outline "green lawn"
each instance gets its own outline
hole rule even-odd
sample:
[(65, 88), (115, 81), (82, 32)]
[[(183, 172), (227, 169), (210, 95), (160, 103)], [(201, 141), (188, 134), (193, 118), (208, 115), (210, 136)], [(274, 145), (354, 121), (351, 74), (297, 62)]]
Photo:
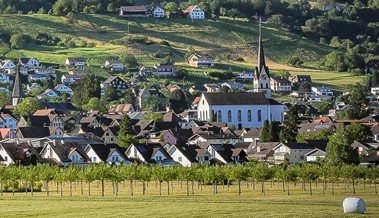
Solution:
[[(331, 183), (326, 193), (322, 195), (321, 182), (317, 187), (313, 184), (313, 195), (309, 195), (309, 186), (306, 184), (306, 191), (301, 190), (301, 183), (297, 184), (295, 189), (291, 182), (290, 187), (290, 195), (282, 191), (282, 184), (278, 182), (272, 188), (270, 183), (266, 183), (266, 196), (261, 193), (260, 184), (256, 184), (255, 191), (251, 186), (247, 188), (247, 183), (242, 183), (242, 194), (238, 196), (236, 185), (232, 185), (228, 191), (227, 186), (218, 185), (218, 195), (212, 195), (212, 186), (203, 186), (201, 191), (195, 183), (193, 196), (190, 187), (190, 196), (186, 195), (186, 186), (184, 181), (181, 188), (180, 182), (173, 182), (173, 191), (167, 196), (167, 183), (162, 183), (162, 196), (159, 195), (159, 190), (153, 181), (148, 184), (146, 195), (142, 196), (141, 182), (137, 182), (134, 188), (134, 196), (130, 196), (129, 182), (124, 186), (119, 184), (119, 192), (117, 196), (112, 193), (111, 185), (107, 183), (105, 197), (101, 197), (99, 188), (94, 181), (91, 188), (92, 194), (88, 196), (87, 183), (82, 187), (85, 195), (81, 196), (80, 181), (73, 189), (73, 197), (69, 197), (69, 184), (64, 185), (63, 198), (56, 191), (54, 184), (50, 184), (50, 196), (46, 196), (46, 192), (35, 193), (33, 198), (30, 193), (16, 193), (14, 197), (9, 193), (5, 193), (0, 199), (2, 217), (122, 217), (145, 217), (149, 216), (156, 217), (308, 217), (376, 217), (379, 212), (379, 199), (374, 190), (374, 186), (367, 184), (366, 191), (361, 183), (357, 190), (357, 194), (353, 195), (351, 185), (345, 190), (342, 183), (335, 187), (336, 195), (331, 194)], [(344, 197), (357, 196), (364, 198), (367, 210), (365, 215), (352, 214), (346, 215), (342, 212), (342, 202)]]

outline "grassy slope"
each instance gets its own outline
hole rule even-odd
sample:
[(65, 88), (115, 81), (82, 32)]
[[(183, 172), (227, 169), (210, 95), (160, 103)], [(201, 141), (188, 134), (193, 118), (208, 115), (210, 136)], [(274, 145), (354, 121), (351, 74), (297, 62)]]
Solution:
[(238, 197), (236, 185), (232, 185), (228, 192), (226, 185), (224, 189), (220, 184), (218, 188), (219, 192), (216, 196), (212, 195), (212, 186), (206, 186), (201, 192), (195, 184), (195, 195), (186, 196), (186, 186), (180, 187), (179, 183), (174, 182), (174, 192), (168, 197), (166, 193), (166, 183), (162, 184), (163, 195), (159, 196), (158, 189), (154, 187), (154, 182), (150, 182), (145, 197), (141, 193), (141, 184), (137, 181), (134, 196), (130, 196), (128, 182), (126, 187), (120, 186), (120, 192), (118, 196), (112, 195), (111, 185), (107, 184), (104, 198), (100, 197), (100, 189), (94, 182), (91, 188), (93, 196), (87, 196), (87, 184), (84, 185), (84, 196), (80, 196), (80, 182), (73, 192), (73, 197), (69, 197), (69, 186), (65, 183), (63, 197), (55, 192), (55, 187), (51, 184), (50, 196), (46, 197), (46, 192), (36, 193), (32, 199), (30, 194), (18, 193), (13, 198), (11, 193), (6, 193), (0, 199), (1, 206), (0, 211), (3, 217), (51, 217), (53, 213), (55, 217), (146, 217), (150, 216), (157, 217), (275, 217), (376, 217), (379, 212), (378, 199), (374, 192), (374, 188), (368, 185), (364, 191), (362, 184), (357, 190), (357, 196), (363, 197), (366, 203), (367, 213), (363, 215), (352, 214), (348, 215), (343, 214), (341, 205), (344, 198), (350, 196), (354, 196), (350, 187), (345, 191), (341, 183), (336, 189), (336, 195), (331, 195), (330, 189), (323, 195), (321, 189), (321, 182), (316, 188), (313, 184), (313, 196), (309, 196), (307, 184), (306, 192), (302, 192), (300, 183), (294, 188), (290, 183), (290, 196), (281, 190), (281, 183), (276, 183), (272, 188), (266, 183), (267, 194), (262, 196), (259, 183), (254, 191), (252, 187), (246, 188), (246, 183), (242, 184), (242, 195)]
[[(229, 54), (233, 57), (243, 57), (246, 63), (218, 63), (214, 69), (201, 69), (187, 68), (192, 72), (187, 79), (193, 82), (215, 81), (210, 78), (203, 76), (204, 71), (225, 71), (231, 68), (234, 72), (251, 71), (255, 65), (258, 37), (258, 25), (241, 20), (224, 19), (220, 20), (193, 21), (185, 19), (174, 19), (156, 20), (152, 18), (137, 18), (129, 20), (115, 15), (82, 14), (78, 16), (78, 23), (73, 25), (66, 22), (65, 18), (46, 15), (0, 15), (0, 22), (4, 24), (1, 28), (11, 34), (18, 33), (32, 35), (42, 31), (61, 38), (72, 37), (96, 43), (96, 48), (70, 48), (55, 46), (47, 46), (30, 44), (19, 50), (13, 50), (5, 55), (10, 58), (29, 57), (35, 57), (44, 62), (53, 63), (63, 63), (67, 56), (80, 56), (89, 57), (89, 65), (99, 67), (108, 59), (127, 52), (137, 55), (141, 65), (151, 66), (161, 60), (153, 57), (153, 53), (159, 52), (164, 53), (172, 52), (175, 61), (183, 61), (182, 57), (190, 45), (196, 50), (214, 55)], [(351, 77), (347, 74), (341, 73), (319, 71), (310, 69), (300, 69), (289, 67), (283, 64), (288, 57), (297, 55), (302, 58), (307, 66), (311, 68), (316, 67), (320, 59), (330, 51), (329, 47), (311, 41), (272, 26), (265, 24), (263, 28), (265, 52), (269, 68), (273, 70), (289, 70), (291, 74), (310, 74), (316, 84), (322, 84), (329, 85), (342, 92), (347, 84), (353, 84), (361, 79), (356, 77)], [(138, 34), (145, 35), (157, 43), (152, 45), (138, 45), (127, 47), (109, 44), (109, 40), (118, 39), (129, 34)], [(172, 47), (160, 45), (159, 41), (168, 41)], [(100, 69), (95, 69), (99, 75), (108, 76)]]

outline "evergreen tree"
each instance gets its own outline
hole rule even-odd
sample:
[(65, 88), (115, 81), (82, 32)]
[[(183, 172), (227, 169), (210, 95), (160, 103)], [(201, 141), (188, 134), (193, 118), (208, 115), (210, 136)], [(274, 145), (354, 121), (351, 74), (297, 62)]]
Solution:
[(268, 120), (265, 120), (262, 128), (260, 134), (260, 141), (263, 142), (267, 142), (271, 141), (270, 130), (269, 125), (270, 125)]
[(291, 107), (287, 112), (284, 119), (283, 127), (280, 133), (280, 141), (283, 142), (294, 142), (296, 141), (296, 137), (298, 133), (298, 121), (299, 119), (298, 114), (295, 108), (296, 107)]
[(136, 140), (132, 126), (131, 120), (128, 114), (124, 114), (122, 117), (120, 125), (120, 129), (118, 133), (118, 136), (117, 141), (119, 146), (124, 147), (129, 147), (131, 144), (136, 142)]
[(366, 114), (366, 107), (368, 103), (368, 99), (366, 98), (366, 94), (365, 87), (358, 83), (352, 88), (350, 98), (350, 105), (352, 108), (354, 114), (354, 118), (358, 119), (364, 117)]
[(272, 142), (278, 142), (279, 140), (279, 126), (278, 122), (274, 121), (272, 121), (269, 126), (269, 130), (270, 140)]
[(74, 105), (80, 108), (84, 105), (88, 103), (91, 98), (95, 97), (100, 98), (101, 94), (100, 84), (98, 80), (93, 77), (92, 75), (88, 74), (79, 81), (78, 81), (74, 90), (73, 100), (72, 100)]

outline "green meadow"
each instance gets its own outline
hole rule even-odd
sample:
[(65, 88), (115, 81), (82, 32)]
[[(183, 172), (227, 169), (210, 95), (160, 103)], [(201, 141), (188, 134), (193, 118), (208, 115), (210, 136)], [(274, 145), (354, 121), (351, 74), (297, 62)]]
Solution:
[[(353, 194), (351, 185), (345, 190), (343, 183), (338, 184), (335, 188), (335, 195), (331, 194), (330, 183), (326, 192), (322, 194), (322, 186), (320, 182), (317, 187), (313, 184), (313, 194), (310, 196), (308, 184), (305, 190), (302, 190), (300, 181), (295, 187), (293, 183), (290, 184), (290, 195), (287, 194), (287, 184), (283, 192), (282, 182), (266, 183), (266, 195), (262, 194), (260, 183), (255, 184), (255, 188), (247, 183), (242, 183), (242, 192), (239, 196), (237, 185), (231, 185), (228, 190), (227, 186), (218, 185), (218, 194), (213, 194), (212, 185), (199, 187), (196, 182), (192, 193), (192, 186), (189, 185), (189, 196), (187, 196), (187, 187), (185, 182), (175, 182), (170, 187), (170, 195), (167, 195), (167, 186), (165, 181), (162, 185), (162, 195), (159, 195), (159, 189), (155, 182), (148, 183), (146, 194), (142, 196), (142, 186), (140, 182), (135, 182), (132, 196), (131, 197), (129, 182), (119, 184), (119, 191), (117, 195), (113, 194), (111, 183), (107, 183), (105, 189), (105, 197), (101, 197), (101, 188), (94, 181), (91, 186), (91, 196), (88, 196), (88, 185), (83, 182), (83, 195), (80, 181), (73, 185), (73, 194), (70, 198), (69, 183), (64, 183), (62, 197), (59, 186), (57, 190), (51, 182), (49, 197), (45, 191), (34, 193), (33, 198), (30, 192), (15, 193), (14, 197), (12, 193), (4, 193), (0, 198), (0, 212), (2, 217), (138, 217), (270, 217), (305, 217), (309, 218), (316, 217), (376, 217), (379, 212), (379, 198), (375, 193), (373, 185), (366, 184), (366, 188), (361, 184), (356, 188), (357, 194)], [(367, 209), (365, 214), (344, 214), (342, 208), (343, 198), (351, 196), (361, 197), (365, 200)]]

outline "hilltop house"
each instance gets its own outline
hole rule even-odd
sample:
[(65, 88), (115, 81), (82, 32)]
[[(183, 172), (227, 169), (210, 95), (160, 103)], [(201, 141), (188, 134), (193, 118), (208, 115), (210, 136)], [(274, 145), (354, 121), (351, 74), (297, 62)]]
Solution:
[(153, 66), (154, 71), (153, 72), (154, 75), (157, 76), (171, 76), (175, 75), (176, 66), (169, 64), (170, 65), (157, 64)]
[(14, 75), (10, 74), (0, 73), (0, 83), (6, 83), (13, 84), (14, 80)]
[(188, 62), (189, 66), (196, 67), (212, 67), (216, 64), (215, 63), (214, 59), (210, 56), (206, 54), (203, 55), (199, 54), (195, 54), (197, 53), (193, 54), (188, 58)]
[(310, 75), (294, 75), (296, 76), (291, 76), (290, 75), (289, 80), (292, 84), (292, 85), (299, 84), (303, 82), (308, 82), (306, 83), (312, 84), (312, 80)]
[(147, 17), (151, 14), (149, 14), (147, 8), (144, 6), (122, 6), (121, 5), (119, 14), (120, 16), (129, 17)]
[(165, 15), (165, 13), (164, 9), (160, 8), (162, 7), (157, 6), (156, 7), (153, 12), (153, 16), (156, 18), (163, 18)]
[(70, 84), (75, 82), (88, 74), (88, 71), (84, 70), (72, 70), (65, 74), (61, 77), (61, 82), (63, 83)]
[(243, 71), (245, 72), (239, 73), (236, 77), (236, 78), (241, 79), (253, 79), (254, 77), (254, 72), (247, 72)]
[(291, 92), (292, 90), (292, 86), (290, 81), (283, 77), (279, 76), (272, 76), (270, 79), (271, 86), (271, 90), (275, 91), (276, 92)]
[(127, 88), (127, 82), (120, 77), (118, 76), (112, 76), (108, 78), (102, 83), (100, 85), (102, 92), (102, 94), (104, 94), (104, 90), (108, 87), (111, 86), (116, 90), (118, 90), (122, 92), (125, 92)]
[(58, 84), (58, 85), (54, 87), (54, 89), (58, 94), (62, 94), (65, 93), (69, 96), (72, 96), (73, 92), (73, 90), (69, 87), (63, 84)]
[(198, 106), (197, 115), (200, 121), (211, 121), (213, 116), (215, 116), (215, 120), (219, 122), (227, 122), (234, 125), (239, 129), (243, 127), (262, 127), (264, 120), (274, 121), (273, 120), (281, 122), (284, 120), (284, 116), (285, 106), (272, 99), (267, 99), (262, 92), (258, 92), (254, 93), (250, 92), (246, 92), (242, 93), (202, 93)]
[(107, 60), (105, 63), (104, 67), (109, 70), (114, 71), (122, 71), (124, 70), (124, 66), (122, 62), (117, 60)]
[(192, 5), (187, 8), (187, 9), (182, 12), (187, 15), (187, 18), (192, 19), (205, 19), (205, 14), (203, 10), (197, 5)]
[(86, 60), (87, 62), (86, 58), (80, 57), (70, 57), (66, 59), (65, 64), (66, 66), (83, 67), (86, 65)]
[(38, 59), (34, 58), (20, 58), (19, 61), (19, 65), (20, 63), (21, 67), (32, 69), (39, 69), (40, 67), (40, 61), (39, 63)]
[(12, 60), (6, 59), (8, 60), (1, 61), (0, 64), (0, 69), (1, 69), (8, 73), (15, 73), (16, 66), (13, 62)]

